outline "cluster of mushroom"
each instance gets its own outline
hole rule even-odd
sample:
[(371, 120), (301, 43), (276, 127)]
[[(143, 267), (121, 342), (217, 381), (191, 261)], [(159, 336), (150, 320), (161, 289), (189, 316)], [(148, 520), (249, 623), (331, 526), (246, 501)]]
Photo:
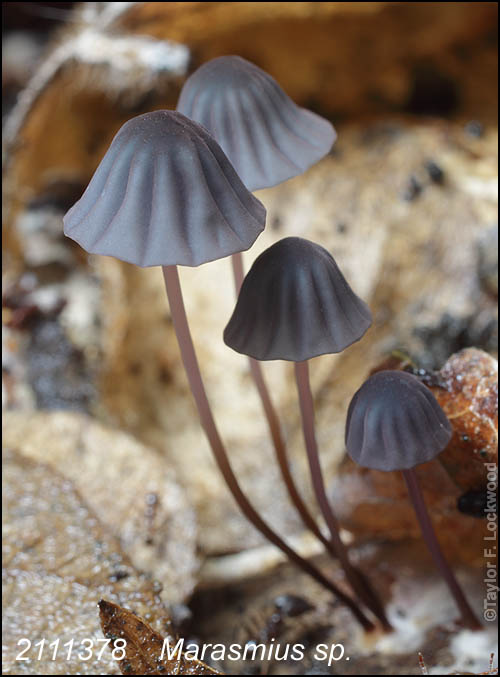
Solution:
[[(260, 255), (244, 278), (241, 252), (250, 248), (265, 226), (266, 210), (250, 191), (275, 185), (303, 172), (328, 153), (337, 135), (329, 122), (295, 104), (268, 73), (238, 56), (216, 57), (193, 73), (183, 87), (176, 111), (159, 110), (132, 118), (119, 130), (80, 200), (69, 210), (64, 219), (64, 232), (90, 253), (109, 255), (142, 266), (161, 266), (180, 351), (202, 425), (223, 476), (238, 505), (253, 525), (295, 563), (347, 605), (366, 631), (376, 627), (366, 612), (370, 612), (386, 631), (391, 628), (382, 603), (364, 575), (351, 563), (325, 490), (315, 434), (313, 403), (308, 374), (308, 359), (327, 353), (338, 353), (362, 338), (372, 322), (368, 306), (354, 294), (331, 255), (321, 246), (297, 237), (284, 238)], [(354, 595), (345, 593), (317, 567), (294, 551), (261, 517), (241, 489), (220, 436), (206, 394), (186, 316), (177, 265), (195, 266), (231, 255), (238, 300), (224, 333), (225, 344), (249, 357), (251, 373), (262, 401), (279, 466), (291, 500), (306, 526), (341, 563)], [(413, 377), (391, 371), (371, 378), (356, 394), (349, 411), (346, 440), (348, 451), (359, 463), (385, 470), (403, 469), (427, 541), (469, 627), (478, 625), (441, 553), (411, 468), (443, 450), (450, 436), (449, 425), (432, 394)], [(294, 361), (305, 443), (314, 490), (329, 533), (325, 536), (303, 500), (291, 474), (280, 423), (263, 376), (260, 361), (278, 359)]]

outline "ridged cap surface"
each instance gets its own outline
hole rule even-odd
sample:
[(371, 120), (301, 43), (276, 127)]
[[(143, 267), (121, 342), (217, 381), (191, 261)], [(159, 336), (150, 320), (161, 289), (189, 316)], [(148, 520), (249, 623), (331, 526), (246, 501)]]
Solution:
[(288, 237), (274, 244), (257, 258), (244, 280), (234, 312), (224, 332), (224, 342), (236, 351), (261, 360), (276, 360), (303, 361), (322, 354), (340, 352), (363, 336), (371, 324), (371, 314), (369, 308), (352, 290), (342, 274), (332, 256), (321, 246), (299, 237)]
[(335, 130), (328, 121), (314, 113), (296, 105), (270, 75), (252, 63), (238, 56), (222, 56), (205, 63), (186, 80), (179, 99), (177, 110), (206, 127), (221, 146), (246, 186), (251, 190), (270, 187), (302, 173), (329, 152), (336, 138)]
[(175, 265), (196, 266), (249, 248), (265, 226), (265, 208), (245, 187), (219, 145), (201, 126), (175, 111), (155, 111), (131, 119), (118, 131), (83, 195), (64, 217), (64, 232), (90, 253), (109, 255), (140, 266)]
[(381, 371), (371, 376), (354, 395), (348, 410), (345, 439), (347, 450), (352, 459), (363, 467), (385, 471), (409, 469), (433, 459), (447, 446), (452, 434), (450, 423), (431, 391), (413, 375), (399, 371)]

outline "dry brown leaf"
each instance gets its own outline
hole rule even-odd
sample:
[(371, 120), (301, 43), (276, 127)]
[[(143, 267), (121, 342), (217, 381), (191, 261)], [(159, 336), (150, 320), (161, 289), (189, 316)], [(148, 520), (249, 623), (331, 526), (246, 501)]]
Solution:
[(433, 392), (450, 420), (453, 428), (453, 437), (450, 443), (439, 459), (455, 482), (464, 491), (485, 487), (485, 463), (496, 463), (498, 456), (498, 362), (485, 352), (474, 349), (466, 349), (451, 357), (440, 372), (444, 388), (434, 388)]
[(197, 675), (222, 674), (196, 659), (186, 659), (181, 652), (175, 660), (169, 660), (165, 647), (165, 638), (134, 613), (106, 600), (99, 601), (100, 618), (103, 634), (113, 642), (118, 639), (124, 639), (126, 643), (125, 650), (125, 657), (117, 662), (122, 673), (128, 675)]
[(167, 604), (182, 603), (194, 589), (199, 564), (196, 552), (197, 529), (195, 516), (184, 491), (179, 485), (171, 468), (150, 449), (126, 434), (105, 426), (82, 414), (70, 412), (37, 412), (14, 411), (4, 412), (2, 426), (4, 444), (37, 461), (47, 463), (74, 483), (81, 495), (100, 520), (120, 541), (121, 547), (136, 568), (149, 574), (163, 585), (162, 597)]
[[(103, 596), (134, 609), (162, 632), (168, 632), (170, 621), (151, 581), (135, 570), (115, 539), (104, 530), (96, 517), (83, 501), (69, 480), (61, 476), (51, 468), (10, 450), (3, 451), (3, 494), (2, 498), (3, 556), (3, 673), (11, 674), (116, 674), (116, 666), (108, 654), (98, 657), (96, 651), (102, 647), (102, 637), (97, 617), (97, 603)], [(77, 656), (84, 649), (83, 640), (93, 641), (93, 654), (87, 661)], [(24, 654), (30, 661), (21, 661), (16, 658), (25, 645), (18, 643), (23, 637), (31, 641), (31, 648)], [(39, 661), (35, 643), (46, 639), (46, 648)], [(58, 640), (60, 648), (54, 661), (48, 645)], [(68, 661), (64, 644), (74, 640), (74, 648)]]

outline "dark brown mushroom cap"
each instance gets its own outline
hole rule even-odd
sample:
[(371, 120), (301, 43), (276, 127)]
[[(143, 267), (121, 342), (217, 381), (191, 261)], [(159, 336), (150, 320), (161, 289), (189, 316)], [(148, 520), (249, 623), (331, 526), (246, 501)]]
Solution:
[(179, 113), (171, 111), (155, 111), (131, 119), (118, 131), (83, 195), (64, 217), (64, 232), (90, 253), (109, 255), (140, 266), (175, 265), (196, 266), (249, 248), (265, 226), (265, 208), (245, 187), (219, 145), (204, 128)]
[(385, 471), (409, 469), (433, 459), (447, 446), (452, 434), (450, 423), (431, 391), (413, 375), (399, 371), (381, 371), (371, 376), (355, 394), (348, 409), (345, 438), (347, 450), (352, 459), (364, 467)]
[(335, 130), (329, 122), (312, 112), (297, 106), (270, 75), (255, 65), (238, 56), (222, 56), (205, 63), (187, 79), (182, 90), (177, 107), (180, 112), (205, 126), (221, 146), (246, 186), (251, 190), (270, 187), (302, 173), (328, 153), (336, 137)]
[(371, 324), (371, 314), (367, 305), (355, 295), (330, 254), (321, 246), (299, 237), (289, 237), (281, 240), (262, 253), (256, 260), (244, 280), (234, 312), (224, 332), (224, 342), (236, 351), (261, 360), (287, 360), (299, 362), (326, 353), (338, 353), (362, 337)]

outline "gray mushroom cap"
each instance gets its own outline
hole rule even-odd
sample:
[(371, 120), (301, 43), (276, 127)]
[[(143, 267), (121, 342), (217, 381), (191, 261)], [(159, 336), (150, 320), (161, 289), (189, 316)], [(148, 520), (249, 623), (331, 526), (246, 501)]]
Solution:
[(83, 195), (64, 216), (64, 233), (91, 253), (109, 255), (140, 266), (175, 265), (196, 266), (249, 248), (265, 226), (265, 208), (245, 187), (219, 145), (204, 128), (177, 112), (160, 110), (135, 117), (123, 125), (116, 135)]
[(177, 106), (177, 110), (206, 127), (222, 147), (246, 186), (251, 190), (270, 187), (302, 173), (329, 152), (336, 137), (335, 130), (328, 121), (312, 112), (297, 106), (270, 75), (252, 63), (238, 56), (222, 56), (203, 64), (185, 82)]
[(300, 362), (322, 354), (340, 352), (363, 336), (371, 324), (371, 314), (369, 308), (352, 290), (342, 274), (332, 256), (321, 246), (299, 237), (288, 237), (272, 245), (257, 258), (245, 278), (232, 316), (224, 332), (224, 342), (236, 351), (261, 360), (286, 360)]
[(381, 371), (371, 376), (355, 394), (348, 409), (345, 438), (348, 453), (355, 462), (364, 467), (383, 471), (406, 470), (433, 459), (447, 446), (452, 434), (452, 430), (449, 421), (431, 391), (414, 376), (403, 371)]

